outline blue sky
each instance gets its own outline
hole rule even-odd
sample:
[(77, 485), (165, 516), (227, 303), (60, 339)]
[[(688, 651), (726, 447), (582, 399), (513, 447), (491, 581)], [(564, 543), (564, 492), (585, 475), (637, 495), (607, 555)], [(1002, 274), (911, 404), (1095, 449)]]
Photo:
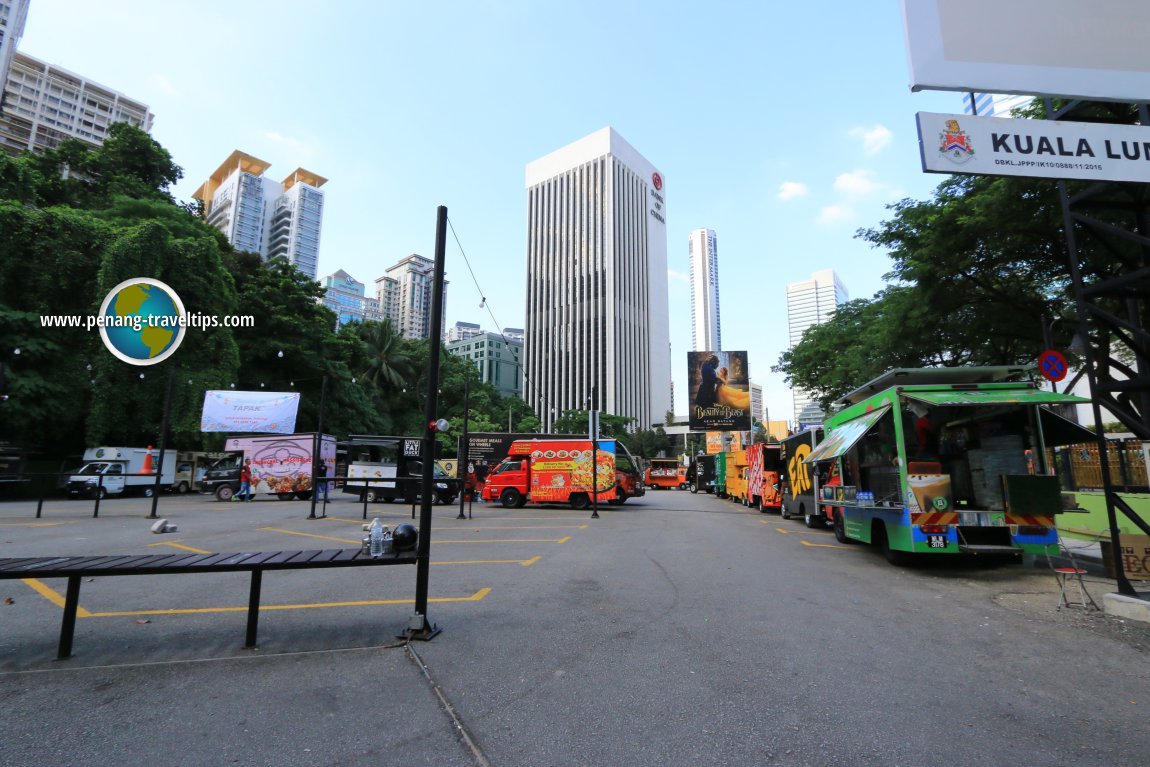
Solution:
[(436, 207), (445, 204), (462, 249), (449, 237), (447, 252), (447, 323), (476, 322), (488, 329), (523, 326), (527, 199), (523, 179), (527, 163), (609, 124), (662, 172), (666, 185), (673, 378), (677, 412), (686, 413), (686, 354), (690, 348), (687, 237), (692, 229), (708, 226), (718, 235), (723, 347), (747, 352), (752, 379), (762, 384), (771, 419), (789, 418), (792, 400), (781, 376), (769, 372), (786, 345), (785, 285), (821, 269), (836, 269), (854, 299), (880, 291), (890, 259), (853, 236), (887, 217), (886, 205), (905, 196), (925, 200), (942, 178), (921, 173), (914, 112), (961, 112), (958, 93), (910, 93), (898, 0), (871, 2), (678, 2), (479, 0), (424, 3), (346, 0), (201, 0), (193, 4), (140, 0), (32, 0), (21, 50), (142, 101), (156, 114), (153, 135), (184, 169), (185, 177), (173, 191), (183, 200), (234, 150), (239, 149), (272, 163), (267, 173), (278, 180), (300, 166), (328, 178), (319, 265), (321, 276), (342, 268), (372, 288), (374, 279), (410, 252), (433, 257)]

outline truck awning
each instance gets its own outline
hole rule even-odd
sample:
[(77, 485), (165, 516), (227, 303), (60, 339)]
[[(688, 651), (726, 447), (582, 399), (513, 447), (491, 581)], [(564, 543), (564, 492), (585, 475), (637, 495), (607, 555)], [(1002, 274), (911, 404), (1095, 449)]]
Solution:
[(862, 416), (828, 431), (823, 439), (805, 459), (803, 463), (812, 463), (834, 459), (849, 451), (860, 439), (867, 434), (891, 408), (887, 405), (867, 413)]
[(901, 392), (905, 398), (936, 406), (967, 406), (1009, 404), (1040, 405), (1047, 404), (1071, 404), (1088, 403), (1089, 399), (1072, 395), (1034, 389), (1002, 389), (990, 390), (908, 391)]

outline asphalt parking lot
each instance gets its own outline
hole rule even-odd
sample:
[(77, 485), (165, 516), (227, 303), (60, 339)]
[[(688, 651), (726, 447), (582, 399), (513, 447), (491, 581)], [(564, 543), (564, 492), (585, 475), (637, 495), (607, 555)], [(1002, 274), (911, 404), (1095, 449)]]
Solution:
[[(55, 661), (62, 583), (0, 583), (0, 690), (8, 704), (0, 762), (25, 765), (151, 764), (158, 754), (176, 764), (496, 764), (500, 765), (715, 764), (994, 764), (1042, 756), (1053, 763), (1134, 764), (1150, 747), (1144, 724), (1150, 683), (1150, 638), (1099, 618), (1059, 613), (1054, 579), (1039, 567), (892, 567), (868, 547), (839, 545), (830, 534), (714, 498), (677, 491), (651, 491), (645, 498), (601, 510), (601, 519), (565, 509), (474, 504), (471, 519), (457, 520), (458, 506), (434, 508), (428, 616), (444, 633), (413, 648), (419, 662), (394, 638), (413, 613), (415, 567), (273, 572), (265, 575), (258, 650), (242, 650), (248, 579), (243, 573), (99, 578), (83, 584), (73, 659)], [(88, 504), (55, 500), (35, 519), (35, 504), (0, 504), (4, 556), (148, 553), (159, 550), (246, 551), (355, 547), (362, 536), (362, 506), (335, 494), (324, 519), (309, 519), (305, 501), (220, 504), (202, 497), (164, 497), (159, 514), (178, 526), (177, 533), (152, 534), (147, 499), (106, 502), (95, 520)], [(410, 507), (377, 503), (369, 511), (389, 525), (411, 520)], [(934, 727), (977, 731), (980, 738), (922, 737)]]

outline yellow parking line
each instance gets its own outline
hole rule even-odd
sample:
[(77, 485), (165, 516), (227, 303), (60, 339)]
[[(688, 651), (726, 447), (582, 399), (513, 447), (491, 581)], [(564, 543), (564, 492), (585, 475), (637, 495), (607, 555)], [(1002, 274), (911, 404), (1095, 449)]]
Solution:
[[(776, 531), (783, 535), (791, 534), (799, 531), (788, 530), (784, 528), (780, 527), (775, 527)], [(772, 520), (758, 520), (763, 524), (773, 524)]]
[[(65, 598), (53, 589), (40, 581), (35, 579), (22, 579), (23, 582), (55, 605), (61, 608), (65, 607)], [(77, 607), (77, 617), (89, 617), (93, 614), (81, 607)]]
[(586, 524), (580, 525), (556, 525), (534, 526), (484, 526), (482, 530), (517, 530), (521, 529), (525, 530), (540, 529), (585, 529), (590, 526)]
[(524, 542), (539, 543), (549, 543), (564, 544), (570, 540), (570, 536), (557, 539), (487, 539), (465, 540), (434, 540), (433, 542), (437, 544), (453, 544), (476, 543), (520, 543)]
[(175, 542), (160, 542), (162, 543), (147, 544), (151, 547), (160, 546), (167, 546), (195, 553), (208, 554), (213, 553), (213, 552), (192, 547)]
[(260, 531), (268, 531), (319, 539), (328, 540), (358, 545), (362, 543), (362, 540), (347, 539), (302, 532), (281, 529), (277, 528), (266, 527), (257, 529)]
[(518, 564), (526, 567), (540, 561), (541, 557), (537, 556), (527, 560), (476, 560), (454, 561), (432, 561), (430, 565), (471, 565), (494, 564)]
[(40, 527), (60, 526), (69, 523), (62, 521), (41, 521), (39, 522), (0, 522), (0, 526)]
[[(248, 606), (238, 607), (200, 608), (132, 611), (120, 611), (88, 613), (82, 617), (127, 617), (136, 616), (247, 612)], [(304, 609), (361, 606), (371, 606), (413, 604), (415, 599), (398, 599), (394, 600), (365, 600), (345, 602), (309, 603), (278, 605), (261, 605), (259, 611)], [(459, 602), (474, 602), (481, 601), (492, 592), (490, 588), (484, 588), (469, 597), (449, 597), (429, 598), (428, 602), (440, 603)]]
[(800, 543), (805, 546), (810, 547), (815, 547), (839, 549), (850, 549), (855, 548), (850, 546), (833, 544), (822, 544), (812, 543), (806, 540), (801, 540)]

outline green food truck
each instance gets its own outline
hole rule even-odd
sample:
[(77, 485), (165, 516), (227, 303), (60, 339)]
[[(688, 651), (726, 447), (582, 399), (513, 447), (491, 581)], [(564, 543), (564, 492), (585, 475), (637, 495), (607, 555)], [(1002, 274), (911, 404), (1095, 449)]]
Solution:
[(968, 554), (993, 559), (1017, 559), (1023, 554), (1053, 553), (1058, 542), (1054, 519), (1064, 509), (1060, 483), (1046, 466), (1046, 448), (1091, 440), (1094, 434), (1050, 409), (1089, 401), (1080, 397), (1044, 390), (1029, 379), (1030, 369), (1015, 367), (893, 369), (855, 390), (841, 400), (842, 409), (824, 422), (825, 436), (803, 460), (834, 481), (820, 485), (821, 514), (828, 515), (839, 542), (860, 541), (876, 545), (893, 564), (904, 564), (912, 554)]

